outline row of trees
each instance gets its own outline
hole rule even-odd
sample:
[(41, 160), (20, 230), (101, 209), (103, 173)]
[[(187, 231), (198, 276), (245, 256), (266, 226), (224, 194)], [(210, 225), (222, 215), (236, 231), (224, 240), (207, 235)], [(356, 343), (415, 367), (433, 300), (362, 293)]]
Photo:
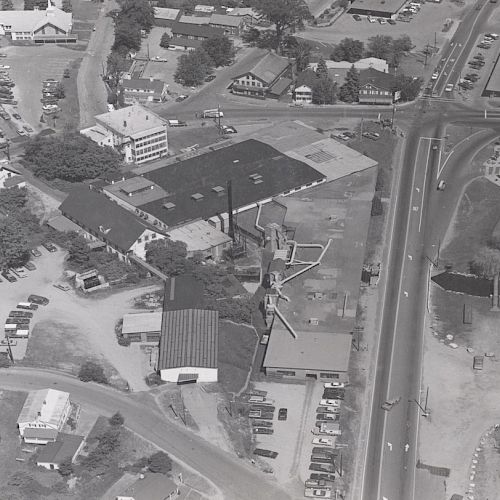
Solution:
[(186, 243), (164, 239), (149, 243), (146, 249), (146, 261), (168, 275), (173, 276), (188, 274), (194, 277), (203, 284), (206, 305), (208, 309), (218, 310), (221, 318), (230, 319), (236, 322), (250, 323), (251, 319), (251, 305), (248, 299), (234, 299), (227, 294), (228, 287), (226, 282), (228, 270), (218, 265), (203, 265), (201, 256), (196, 255), (192, 258), (188, 258)]
[(386, 60), (393, 66), (398, 66), (403, 54), (411, 50), (413, 46), (411, 39), (408, 35), (402, 35), (397, 38), (385, 35), (377, 35), (370, 38), (366, 47), (362, 41), (349, 38), (345, 38), (338, 43), (334, 48), (330, 56), (333, 61), (344, 61), (355, 62), (364, 57), (374, 57)]
[(101, 147), (90, 139), (77, 132), (69, 132), (61, 136), (36, 136), (26, 144), (24, 157), (28, 167), (38, 176), (50, 180), (58, 178), (72, 182), (78, 182), (88, 179), (95, 178), (105, 173), (117, 170), (121, 164), (121, 156), (110, 147)]
[(189, 86), (196, 86), (201, 84), (204, 80), (206, 76), (212, 73), (214, 67), (228, 66), (233, 62), (235, 53), (233, 42), (227, 37), (223, 35), (210, 38), (203, 41), (201, 47), (180, 56), (174, 78), (179, 83)]

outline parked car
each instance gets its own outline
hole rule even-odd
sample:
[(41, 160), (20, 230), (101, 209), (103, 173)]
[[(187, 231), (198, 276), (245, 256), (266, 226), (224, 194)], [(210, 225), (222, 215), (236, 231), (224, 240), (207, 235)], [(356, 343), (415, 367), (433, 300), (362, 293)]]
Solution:
[(256, 434), (273, 434), (274, 432), (275, 431), (271, 428), (267, 427), (253, 427), (253, 433)]
[(174, 100), (177, 102), (181, 102), (189, 97), (186, 95), (180, 95)]
[(30, 126), (26, 125), (24, 125), (23, 128), (26, 132), (31, 133), (35, 132), (34, 131)]
[(396, 21), (392, 19), (387, 19), (387, 22), (391, 25), (396, 25)]
[(387, 20), (383, 18), (378, 18), (379, 25), (380, 24), (382, 25), (387, 24)]
[(352, 16), (355, 21), (361, 21), (362, 19), (360, 15), (356, 14), (355, 14)]
[(479, 75), (476, 73), (468, 73), (464, 78), (473, 82), (477, 82), (475, 81), (479, 80)]
[(19, 136), (27, 136), (27, 134), (25, 130), (23, 129), (17, 129), (16, 131)]
[(63, 291), (68, 291), (72, 288), (68, 285), (63, 283), (54, 283), (53, 286)]
[(25, 311), (13, 310), (9, 312), (9, 317), (14, 318), (31, 318), (33, 317), (33, 313), (31, 312)]
[(50, 242), (46, 242), (41, 245), (50, 252), (55, 252), (57, 251), (57, 247), (53, 244)]
[(39, 250), (35, 248), (36, 249), (31, 249), (30, 252), (34, 257), (40, 257), (42, 254)]
[(203, 80), (206, 82), (210, 82), (217, 78), (216, 77), (215, 75), (209, 75)]
[(0, 68), (3, 69), (10, 69), (10, 66), (8, 65), (4, 65), (0, 64)]
[(266, 427), (270, 428), (273, 426), (273, 422), (260, 419), (258, 419), (252, 421), (252, 426), (255, 427)]
[(311, 473), (310, 475), (310, 479), (313, 480), (322, 480), (330, 482), (334, 482), (335, 480), (335, 474), (321, 473)]
[(368, 22), (373, 23), (377, 22), (376, 21), (376, 19), (371, 17), (372, 16), (367, 16), (367, 18)]
[(26, 325), (30, 325), (29, 324), (31, 320), (30, 318), (10, 317), (7, 317), (6, 324)]
[(19, 278), (26, 278), (27, 276), (26, 270), (22, 267), (17, 267), (19, 268), (13, 268), (11, 269), (12, 273), (16, 275)]
[(439, 74), (438, 72), (434, 72), (431, 77), (431, 80), (437, 80), (438, 76), (439, 78)]
[(345, 388), (345, 383), (341, 382), (328, 382), (323, 384), (325, 389), (332, 388)]
[(37, 310), (38, 308), (38, 304), (33, 303), (29, 302), (21, 302), (16, 305), (17, 309), (32, 310)]
[(49, 299), (40, 295), (32, 294), (28, 297), (28, 301), (39, 305), (46, 305), (49, 303)]
[(70, 78), (71, 74), (70, 76), (70, 72), (69, 69), (65, 69), (63, 73), (63, 78)]
[(12, 117), (18, 120), (19, 120), (23, 119), (21, 117), (18, 113), (14, 113), (13, 112)]
[(312, 453), (315, 454), (324, 454), (330, 456), (337, 456), (339, 451), (329, 447), (319, 447), (315, 446), (314, 448), (313, 446)]
[(269, 336), (268, 334), (264, 334), (261, 339), (260, 342), (261, 345), (267, 345), (269, 340)]
[(446, 185), (445, 181), (441, 180), (440, 180), (437, 187), (437, 190), (442, 191), (444, 191), (446, 187)]
[(12, 283), (17, 281), (17, 278), (11, 273), (7, 270), (4, 270), (1, 274), (7, 281)]
[(484, 356), (478, 355), (479, 356), (474, 356), (473, 361), (473, 369), (476, 370), (483, 370), (484, 358)]
[(4, 53), (0, 53), (0, 58), (6, 58), (7, 56), (8, 55)]
[(287, 420), (287, 415), (288, 411), (287, 408), (280, 408), (278, 412), (278, 420), (283, 421)]
[(320, 402), (320, 406), (331, 406), (338, 407), (340, 406), (340, 402), (339, 400), (331, 399), (321, 399)]
[(335, 471), (335, 467), (333, 464), (325, 463), (311, 463), (309, 467), (309, 471), (310, 470), (329, 473), (334, 473)]
[(253, 454), (264, 457), (273, 459), (277, 457), (278, 455), (278, 453), (277, 452), (265, 449), (256, 448), (253, 453)]
[(237, 133), (237, 131), (233, 126), (227, 125), (223, 125), (221, 128), (224, 133), (228, 134)]
[(333, 446), (333, 439), (329, 438), (315, 438), (312, 440), (312, 444), (315, 444), (325, 446)]
[(495, 33), (488, 33), (484, 35), (485, 38), (489, 38), (490, 39), (495, 40), (499, 39), (500, 35)]
[(452, 84), (447, 84), (445, 88), (445, 92), (452, 92), (454, 88), (454, 85)]

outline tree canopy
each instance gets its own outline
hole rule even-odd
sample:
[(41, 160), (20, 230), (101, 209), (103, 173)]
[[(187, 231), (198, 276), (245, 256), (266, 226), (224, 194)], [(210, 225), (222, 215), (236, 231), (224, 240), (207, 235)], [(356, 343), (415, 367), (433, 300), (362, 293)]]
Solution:
[(500, 271), (500, 252), (498, 249), (487, 246), (483, 246), (476, 254), (471, 264), (471, 271), (476, 275), (487, 278), (494, 278)]
[(333, 51), (331, 55), (331, 59), (335, 61), (342, 61), (355, 62), (362, 58), (364, 53), (364, 43), (359, 40), (355, 40), (351, 38), (345, 38), (335, 46)]
[(289, 56), (295, 59), (296, 66), (297, 72), (301, 72), (307, 69), (308, 65), (309, 65), (312, 48), (311, 44), (307, 41), (302, 39), (291, 36), (287, 36), (285, 44)]
[(233, 62), (235, 53), (233, 42), (226, 35), (221, 35), (206, 39), (202, 42), (201, 47), (210, 57), (214, 66), (216, 67), (227, 66)]
[(29, 168), (33, 171), (35, 175), (49, 180), (58, 178), (73, 182), (77, 182), (98, 177), (104, 173), (117, 170), (121, 164), (121, 156), (110, 147), (101, 147), (90, 139), (77, 132), (69, 132), (61, 136), (47, 136), (41, 137), (37, 136), (26, 144), (24, 157)]
[(311, 14), (306, 3), (302, 0), (253, 0), (252, 3), (254, 8), (266, 18), (269, 22), (275, 26), (275, 30), (278, 48), (281, 47), (286, 29), (301, 29), (305, 20), (311, 19)]
[(146, 247), (146, 261), (150, 264), (158, 268), (169, 276), (174, 276), (185, 273), (188, 269), (189, 263), (187, 259), (187, 246), (185, 243), (168, 239), (163, 239), (149, 242)]
[(81, 365), (79, 372), (78, 377), (81, 381), (86, 382), (93, 381), (98, 383), (107, 384), (108, 382), (106, 375), (105, 375), (103, 367), (97, 363), (92, 361), (88, 361)]
[(148, 469), (150, 472), (157, 473), (168, 474), (172, 469), (172, 462), (170, 458), (166, 453), (162, 451), (158, 451), (152, 455), (148, 459)]
[(188, 86), (198, 86), (203, 82), (206, 76), (212, 72), (213, 66), (212, 60), (205, 50), (201, 48), (199, 48), (194, 51), (192, 51), (187, 54), (183, 54), (179, 57), (176, 71), (173, 77), (176, 81)]
[(328, 78), (328, 69), (325, 60), (321, 56), (318, 62), (316, 70), (316, 74), (318, 78)]
[(353, 102), (357, 102), (359, 98), (359, 89), (360, 85), (359, 80), (359, 73), (353, 65), (348, 71), (343, 85), (340, 88), (339, 95), (339, 99), (344, 102), (352, 103)]
[(419, 94), (423, 84), (423, 80), (420, 78), (408, 76), (401, 74), (396, 76), (394, 84), (393, 91), (401, 91), (400, 101), (412, 101), (416, 99)]
[(337, 97), (337, 85), (329, 76), (325, 77), (318, 77), (312, 86), (312, 102), (315, 104), (335, 104)]

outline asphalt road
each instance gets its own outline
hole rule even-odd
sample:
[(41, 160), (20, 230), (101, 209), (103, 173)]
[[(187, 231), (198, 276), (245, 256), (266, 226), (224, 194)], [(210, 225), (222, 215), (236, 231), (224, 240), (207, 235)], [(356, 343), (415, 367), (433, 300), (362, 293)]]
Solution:
[(61, 373), (23, 368), (0, 369), (0, 386), (4, 389), (25, 391), (50, 387), (69, 392), (72, 400), (86, 406), (95, 408), (104, 415), (110, 416), (118, 410), (124, 417), (126, 426), (144, 438), (156, 444), (177, 459), (187, 464), (214, 483), (227, 500), (250, 500), (263, 499), (283, 500), (292, 498), (268, 480), (268, 477), (245, 462), (211, 445), (191, 432), (168, 421), (159, 411), (152, 397), (148, 394), (127, 395), (106, 387), (91, 383), (86, 384), (73, 377)]

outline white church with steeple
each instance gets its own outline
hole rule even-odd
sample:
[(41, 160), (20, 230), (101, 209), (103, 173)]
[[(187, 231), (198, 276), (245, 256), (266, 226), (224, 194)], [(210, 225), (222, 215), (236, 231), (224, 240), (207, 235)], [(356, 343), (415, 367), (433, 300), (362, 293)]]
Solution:
[(36, 44), (53, 43), (76, 43), (77, 37), (71, 33), (73, 25), (72, 20), (72, 13), (65, 12), (52, 4), (51, 0), (47, 0), (47, 10), (22, 10), (0, 11), (0, 35), (8, 36), (14, 41), (22, 40), (35, 42)]

